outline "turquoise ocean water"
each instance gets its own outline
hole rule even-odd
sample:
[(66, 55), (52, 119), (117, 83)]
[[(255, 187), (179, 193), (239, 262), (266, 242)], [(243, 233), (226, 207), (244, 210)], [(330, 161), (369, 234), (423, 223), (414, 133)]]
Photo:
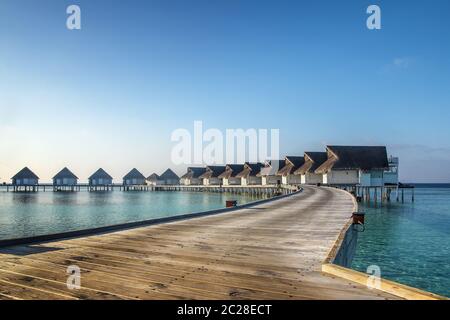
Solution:
[(125, 192), (115, 191), (105, 193), (85, 192), (63, 193), (46, 192), (32, 193), (14, 193), (0, 192), (0, 239), (9, 239), (48, 234), (106, 226), (117, 224), (205, 211), (214, 209), (225, 208), (225, 200), (237, 200), (239, 205), (258, 200), (256, 197), (222, 193), (168, 192)]
[(377, 208), (365, 206), (361, 208), (366, 212), (366, 231), (359, 234), (356, 254), (351, 267), (365, 273), (369, 265), (378, 265), (381, 269), (381, 277), (442, 295), (450, 297), (450, 185), (440, 185), (424, 184), (415, 186), (415, 203), (410, 203), (410, 197), (405, 195), (405, 204), (394, 202), (385, 206)]

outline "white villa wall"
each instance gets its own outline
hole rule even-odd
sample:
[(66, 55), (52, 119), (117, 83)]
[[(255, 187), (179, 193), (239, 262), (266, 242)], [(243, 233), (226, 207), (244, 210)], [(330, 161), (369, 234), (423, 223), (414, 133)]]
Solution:
[(247, 184), (250, 185), (261, 185), (262, 181), (262, 178), (260, 177), (250, 176), (249, 178), (248, 176)]
[(269, 176), (265, 176), (261, 177), (261, 185), (277, 185), (282, 183), (282, 177), (280, 176), (271, 175)]
[(180, 179), (180, 184), (185, 185), (202, 185), (203, 183), (202, 179), (197, 178), (194, 178), (190, 179)]
[(301, 175), (301, 184), (316, 184), (321, 183), (323, 182), (323, 178), (321, 174), (317, 174), (308, 172), (307, 174)]
[(222, 183), (222, 179), (216, 178), (210, 178), (208, 179), (203, 179), (203, 184), (207, 186), (210, 185), (220, 185)]
[(393, 183), (389, 181), (395, 181), (396, 179), (395, 175), (391, 176), (387, 173), (382, 170), (372, 170), (367, 172), (356, 170), (332, 170), (323, 176), (323, 184), (358, 184), (362, 186), (369, 187), (382, 186), (386, 183)]
[(358, 170), (332, 170), (325, 175), (324, 174), (324, 179), (323, 183), (326, 184), (358, 184), (359, 182), (359, 174)]
[[(247, 178), (242, 178), (241, 183), (242, 186), (253, 185), (263, 185), (263, 178), (261, 177), (250, 176)], [(267, 180), (265, 179), (264, 179), (265, 181)]]
[(224, 178), (222, 179), (223, 183), (224, 186), (239, 185), (241, 185), (241, 178), (229, 177), (231, 178)]
[(262, 178), (261, 176), (261, 185), (268, 185), (268, 178), (267, 176), (263, 176)]
[(297, 175), (289, 175), (287, 176), (283, 176), (282, 179), (282, 184), (287, 185), (297, 184), (301, 184), (301, 176)]

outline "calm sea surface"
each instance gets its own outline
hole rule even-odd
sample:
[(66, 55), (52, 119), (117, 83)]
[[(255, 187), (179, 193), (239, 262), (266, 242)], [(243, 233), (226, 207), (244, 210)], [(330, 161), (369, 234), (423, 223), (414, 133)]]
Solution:
[(63, 193), (46, 192), (30, 193), (14, 193), (0, 192), (0, 239), (8, 239), (56, 233), (75, 230), (79, 230), (124, 223), (205, 211), (225, 207), (225, 200), (237, 200), (239, 205), (258, 200), (256, 197), (222, 193), (168, 192), (125, 192), (115, 191), (104, 193), (85, 192)]
[[(450, 297), (450, 185), (424, 185), (416, 185), (415, 193), (416, 198), (414, 203), (399, 204), (395, 202), (382, 208), (364, 207), (366, 214), (366, 231), (359, 234), (357, 250), (352, 267), (365, 273), (369, 265), (378, 265), (381, 269), (381, 277)], [(409, 192), (407, 197), (405, 193), (405, 201), (410, 201)]]

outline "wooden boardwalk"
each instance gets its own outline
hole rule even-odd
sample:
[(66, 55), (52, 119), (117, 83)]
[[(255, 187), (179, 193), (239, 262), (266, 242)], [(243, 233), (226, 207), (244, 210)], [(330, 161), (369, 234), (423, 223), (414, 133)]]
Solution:
[[(387, 299), (396, 297), (338, 278), (334, 278), (321, 273), (321, 265), (344, 225), (349, 219), (354, 206), (350, 196), (342, 191), (326, 188), (306, 187), (303, 193), (250, 208), (212, 216), (122, 231), (113, 233), (26, 246), (20, 246), (0, 249), (0, 298), (7, 299)], [(81, 288), (72, 290), (67, 289), (67, 267), (72, 265), (81, 267)]]

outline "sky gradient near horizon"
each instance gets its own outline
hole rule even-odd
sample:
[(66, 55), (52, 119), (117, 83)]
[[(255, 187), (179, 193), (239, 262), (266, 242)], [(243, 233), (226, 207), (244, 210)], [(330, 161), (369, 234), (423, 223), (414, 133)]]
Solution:
[[(446, 0), (424, 1), (344, 1), (170, 0), (131, 1), (1, 0), (0, 5), (0, 182), (8, 181), (21, 168), (28, 165), (46, 182), (63, 167), (68, 165), (83, 181), (100, 166), (118, 179), (135, 166), (146, 175), (163, 172), (168, 166), (181, 174), (185, 167), (171, 164), (171, 132), (179, 127), (192, 130), (195, 119), (203, 121), (205, 128), (253, 128), (280, 129), (281, 155), (302, 155), (304, 151), (324, 150), (325, 145), (387, 145), (389, 153), (400, 157), (401, 180), (407, 182), (450, 182), (450, 25), (448, 21), (450, 2)], [(66, 28), (66, 7), (72, 4), (80, 5), (82, 14), (82, 30), (70, 31)], [(380, 5), (382, 12), (382, 30), (373, 31), (366, 29), (366, 8), (372, 4)]]

